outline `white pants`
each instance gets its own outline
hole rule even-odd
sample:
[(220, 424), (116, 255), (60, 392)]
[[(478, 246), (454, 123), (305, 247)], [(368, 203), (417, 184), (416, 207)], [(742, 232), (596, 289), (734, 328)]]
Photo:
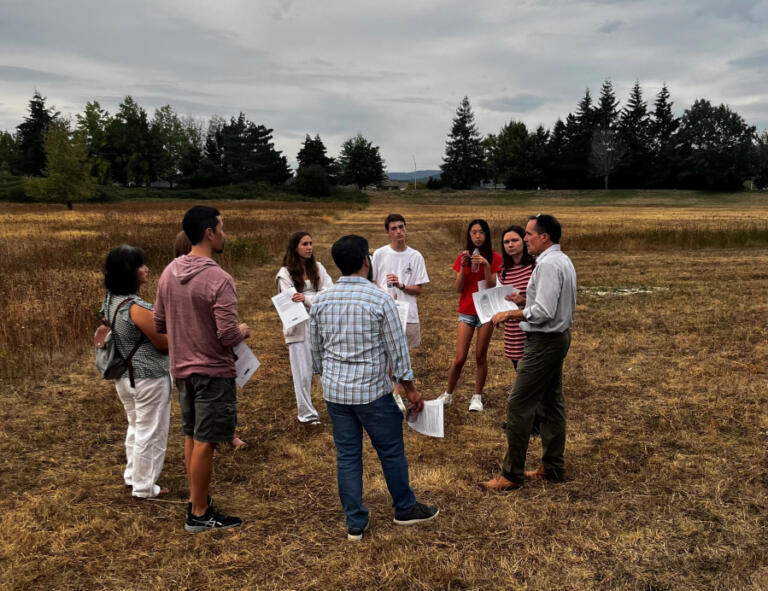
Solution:
[(124, 473), (125, 485), (132, 486), (133, 496), (145, 498), (158, 496), (160, 489), (156, 482), (162, 470), (166, 453), (169, 427), (171, 395), (171, 377), (167, 375), (159, 378), (143, 378), (135, 380), (136, 388), (131, 388), (128, 376), (118, 379), (115, 383), (117, 393), (125, 409), (128, 421), (125, 443), (127, 461)]
[(298, 412), (298, 420), (303, 423), (320, 419), (318, 413), (313, 405), (311, 398), (312, 372), (311, 347), (308, 331), (306, 331), (304, 342), (288, 343), (289, 355)]

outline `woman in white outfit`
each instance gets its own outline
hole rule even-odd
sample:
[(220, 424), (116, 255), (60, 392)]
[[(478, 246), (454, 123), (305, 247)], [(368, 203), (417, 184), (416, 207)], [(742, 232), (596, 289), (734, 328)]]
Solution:
[(137, 295), (141, 287), (147, 282), (149, 270), (144, 263), (144, 253), (140, 248), (122, 244), (108, 254), (104, 269), (106, 294), (102, 310), (103, 317), (110, 322), (115, 343), (123, 359), (129, 360), (128, 368), (122, 376), (115, 381), (116, 391), (125, 409), (128, 421), (125, 443), (127, 461), (123, 476), (125, 484), (132, 488), (133, 497), (151, 498), (166, 494), (168, 490), (158, 485), (157, 480), (163, 467), (167, 446), (171, 397), (171, 381), (169, 370), (167, 336), (156, 332), (154, 325), (153, 306)]
[[(308, 232), (296, 232), (291, 235), (283, 261), (283, 266), (276, 275), (277, 292), (282, 292), (294, 287), (297, 293), (293, 294), (293, 301), (303, 303), (308, 310), (311, 306), (313, 297), (322, 290), (332, 286), (332, 281), (322, 264), (315, 260), (313, 253), (312, 238)], [(289, 357), (297, 404), (299, 422), (315, 425), (320, 425), (319, 415), (311, 401), (312, 366), (309, 321), (305, 322), (283, 331), (289, 350)]]

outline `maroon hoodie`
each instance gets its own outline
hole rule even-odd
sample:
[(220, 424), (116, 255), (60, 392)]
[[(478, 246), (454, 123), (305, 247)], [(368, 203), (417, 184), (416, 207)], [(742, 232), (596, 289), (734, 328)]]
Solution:
[(159, 280), (154, 313), (155, 330), (168, 336), (171, 375), (175, 378), (185, 378), (193, 374), (199, 374), (215, 377), (235, 377), (235, 363), (232, 348), (243, 340), (239, 327), (237, 311), (237, 297), (233, 279), (210, 258), (190, 255), (184, 255), (173, 260), (164, 270)]

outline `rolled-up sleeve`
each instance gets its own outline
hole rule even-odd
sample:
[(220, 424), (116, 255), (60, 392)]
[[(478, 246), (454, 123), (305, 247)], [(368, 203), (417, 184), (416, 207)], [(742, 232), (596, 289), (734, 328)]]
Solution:
[(548, 264), (542, 264), (535, 269), (536, 276), (536, 293), (533, 301), (523, 309), (523, 314), (527, 322), (535, 325), (551, 321), (556, 316), (558, 303), (562, 287), (562, 278), (560, 272), (554, 265)]
[(322, 337), (316, 315), (317, 311), (316, 307), (310, 310), (310, 333), (311, 353), (313, 374), (322, 376), (323, 370), (323, 363), (322, 359), (323, 351), (323, 346)]
[(237, 297), (234, 283), (230, 280), (223, 282), (216, 293), (213, 305), (213, 310), (217, 333), (217, 337), (222, 346), (227, 347), (233, 347), (245, 340), (239, 328), (237, 308)]
[(397, 381), (412, 381), (414, 377), (407, 345), (407, 340), (393, 299), (385, 298), (383, 305), (383, 314), (381, 320), (381, 332), (386, 354), (392, 368), (393, 377)]

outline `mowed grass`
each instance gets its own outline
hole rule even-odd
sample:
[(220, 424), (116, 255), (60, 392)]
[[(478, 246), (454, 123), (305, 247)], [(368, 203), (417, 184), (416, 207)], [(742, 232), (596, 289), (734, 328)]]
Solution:
[[(171, 243), (188, 203), (95, 205), (68, 212), (56, 208), (2, 205), (0, 241), (4, 254), (0, 301), (6, 313), (0, 335), (3, 399), (0, 421), (0, 484), (4, 507), (0, 517), (0, 587), (12, 589), (604, 589), (766, 589), (766, 331), (766, 244), (754, 244), (766, 229), (766, 207), (752, 198), (728, 197), (726, 207), (709, 202), (675, 206), (675, 197), (625, 198), (620, 207), (563, 196), (514, 204), (471, 204), (472, 193), (445, 204), (374, 195), (369, 206), (221, 202), (231, 246), (221, 262), (236, 277), (243, 319), (252, 326), (251, 345), (263, 364), (255, 378), (240, 392), (239, 433), (249, 446), (240, 452), (219, 451), (211, 490), (218, 506), (246, 520), (241, 530), (193, 536), (182, 531), (186, 491), (176, 402), (162, 483), (173, 490), (168, 502), (135, 502), (122, 484), (124, 415), (111, 383), (98, 379), (87, 347), (102, 294), (99, 269), (107, 249), (123, 240), (146, 247), (154, 279), (170, 258)], [(317, 383), (315, 400), (325, 424), (316, 431), (298, 426), (286, 349), (270, 298), (287, 234), (300, 227), (312, 231), (318, 257), (338, 277), (328, 251), (339, 235), (359, 232), (375, 247), (386, 242), (381, 220), (391, 211), (400, 211), (408, 219), (409, 243), (424, 253), (431, 281), (420, 301), (424, 346), (411, 356), (420, 390), (430, 399), (442, 392), (455, 345), (456, 301), (450, 267), (461, 246), (462, 227), (473, 217), (486, 217), (496, 230), (542, 210), (556, 214), (564, 223), (564, 247), (576, 265), (580, 289), (571, 350), (565, 364), (564, 388), (568, 408), (567, 483), (537, 483), (503, 496), (478, 491), (475, 483), (496, 473), (504, 451), (503, 406), (515, 373), (502, 354), (501, 330), (493, 338), (484, 414), (467, 413), (475, 366), (470, 359), (446, 417), (446, 439), (429, 439), (409, 431), (405, 435), (413, 488), (421, 501), (440, 505), (441, 516), (420, 528), (394, 526), (390, 501), (374, 450), (365, 443), (365, 498), (375, 521), (361, 544), (348, 543), (335, 485), (335, 457), (329, 422)], [(539, 440), (532, 440), (528, 462), (535, 468), (541, 449)], [(747, 227), (748, 242), (733, 235)], [(144, 295), (153, 300), (154, 281)]]

